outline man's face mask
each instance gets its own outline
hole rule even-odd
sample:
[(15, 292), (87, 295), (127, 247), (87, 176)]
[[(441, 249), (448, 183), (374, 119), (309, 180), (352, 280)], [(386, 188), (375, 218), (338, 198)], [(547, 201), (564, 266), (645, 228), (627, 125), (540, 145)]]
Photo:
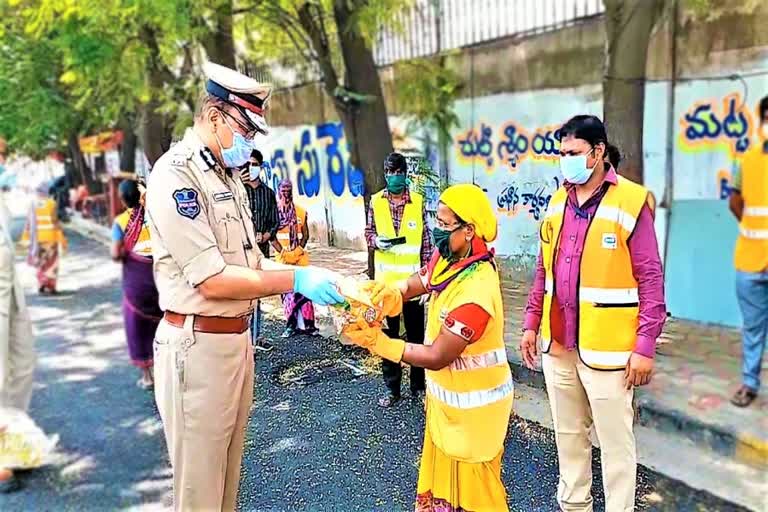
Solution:
[(393, 194), (399, 194), (403, 192), (406, 186), (406, 176), (403, 172), (403, 174), (389, 174), (385, 176), (385, 178), (387, 185), (387, 191)]
[(222, 111), (221, 116), (224, 123), (233, 134), (233, 140), (231, 148), (224, 148), (215, 132), (214, 134), (220, 148), (223, 164), (228, 168), (240, 168), (249, 161), (252, 151), (255, 149), (253, 141), (248, 139), (232, 127)]
[(570, 183), (578, 185), (584, 184), (588, 181), (597, 165), (597, 160), (591, 168), (587, 168), (587, 159), (590, 153), (594, 151), (593, 147), (588, 153), (581, 155), (564, 155), (560, 157), (560, 168), (564, 178)]

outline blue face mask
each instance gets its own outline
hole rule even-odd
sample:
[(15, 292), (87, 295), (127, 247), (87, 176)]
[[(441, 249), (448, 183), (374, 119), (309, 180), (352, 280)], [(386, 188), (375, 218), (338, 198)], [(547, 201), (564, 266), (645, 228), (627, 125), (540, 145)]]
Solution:
[(218, 145), (219, 144), (224, 165), (228, 168), (239, 168), (246, 164), (250, 159), (251, 154), (254, 148), (253, 141), (250, 141), (231, 127), (225, 118), (224, 122), (233, 134), (233, 142), (231, 148), (224, 148), (219, 139), (215, 134)]
[(560, 156), (560, 168), (564, 178), (570, 183), (578, 185), (586, 183), (592, 175), (597, 164), (597, 160), (592, 168), (587, 168), (587, 156), (593, 151), (591, 150), (587, 154), (581, 155)]

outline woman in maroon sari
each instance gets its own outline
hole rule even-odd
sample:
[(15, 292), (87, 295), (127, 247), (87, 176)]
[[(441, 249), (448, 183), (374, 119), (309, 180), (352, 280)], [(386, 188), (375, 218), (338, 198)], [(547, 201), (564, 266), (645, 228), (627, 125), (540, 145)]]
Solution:
[(121, 261), (123, 265), (123, 313), (129, 354), (133, 365), (141, 369), (142, 376), (136, 384), (145, 389), (153, 387), (153, 343), (155, 332), (162, 316), (158, 301), (158, 293), (153, 279), (151, 250), (148, 227), (144, 221), (142, 202), (142, 196), (136, 181), (125, 181), (120, 184), (119, 191), (121, 199), (127, 210), (117, 217), (113, 225), (111, 256), (116, 261)]
[[(309, 266), (309, 255), (306, 246), (309, 239), (308, 222), (306, 210), (294, 203), (292, 184), (288, 178), (279, 183), (277, 201), (279, 221), (276, 239), (272, 242), (274, 247), (278, 252), (275, 259), (282, 264), (301, 266)], [(315, 316), (313, 304), (308, 298), (298, 293), (293, 292), (282, 295), (283, 306), (287, 324), (285, 330), (281, 336), (287, 339), (297, 333), (317, 336), (319, 332), (315, 324)]]

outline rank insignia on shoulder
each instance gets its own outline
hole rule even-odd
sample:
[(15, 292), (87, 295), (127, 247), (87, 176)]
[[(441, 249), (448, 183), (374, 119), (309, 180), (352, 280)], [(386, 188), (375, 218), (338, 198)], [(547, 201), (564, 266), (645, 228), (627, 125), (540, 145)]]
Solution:
[(185, 188), (183, 189), (175, 190), (173, 193), (173, 197), (175, 201), (177, 212), (182, 216), (193, 220), (200, 214), (200, 208), (198, 200), (198, 191), (191, 189)]
[(206, 171), (216, 166), (216, 159), (214, 155), (210, 149), (205, 147), (200, 150), (200, 156), (205, 165), (203, 170)]

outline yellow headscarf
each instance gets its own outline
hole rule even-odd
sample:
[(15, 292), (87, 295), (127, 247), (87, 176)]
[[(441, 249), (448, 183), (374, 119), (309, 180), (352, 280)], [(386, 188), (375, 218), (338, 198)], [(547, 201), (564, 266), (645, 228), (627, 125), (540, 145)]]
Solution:
[(476, 234), (486, 242), (493, 242), (497, 236), (497, 219), (492, 206), (484, 191), (476, 185), (470, 184), (459, 184), (447, 188), (438, 199), (467, 223), (474, 225)]

